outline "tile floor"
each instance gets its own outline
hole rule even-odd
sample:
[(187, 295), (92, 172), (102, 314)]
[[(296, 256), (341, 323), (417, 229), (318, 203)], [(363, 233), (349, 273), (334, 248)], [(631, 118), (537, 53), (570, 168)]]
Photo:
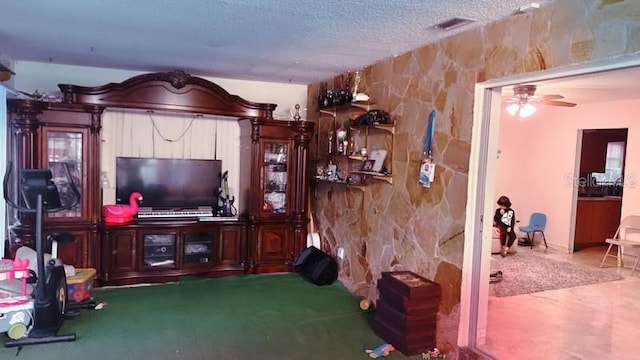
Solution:
[[(640, 271), (631, 276), (629, 268), (616, 268), (615, 259), (611, 258), (604, 264), (607, 271), (617, 272), (626, 279), (617, 281), (501, 298), (490, 296), (486, 344), (480, 348), (498, 359), (516, 359), (520, 360), (535, 359), (599, 359), (640, 359), (640, 313), (638, 303), (640, 296)], [(607, 247), (590, 248), (571, 254), (560, 254), (540, 247), (532, 249), (519, 247), (518, 251), (536, 251), (554, 259), (574, 262), (598, 267)]]

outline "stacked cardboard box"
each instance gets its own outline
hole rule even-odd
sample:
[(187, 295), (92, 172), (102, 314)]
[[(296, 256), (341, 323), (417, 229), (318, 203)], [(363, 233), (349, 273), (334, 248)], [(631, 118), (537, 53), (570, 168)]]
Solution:
[(380, 296), (375, 314), (374, 326), (376, 334), (407, 356), (413, 355), (429, 351), (436, 346), (436, 328), (438, 308), (441, 292), (440, 285), (409, 271), (399, 271), (397, 272), (383, 272), (377, 286)]

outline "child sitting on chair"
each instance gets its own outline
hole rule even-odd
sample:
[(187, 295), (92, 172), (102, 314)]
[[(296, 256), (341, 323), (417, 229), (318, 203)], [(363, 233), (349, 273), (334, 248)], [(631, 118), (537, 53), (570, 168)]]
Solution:
[(498, 199), (497, 203), (499, 207), (496, 211), (494, 217), (494, 224), (500, 228), (501, 256), (505, 257), (516, 239), (516, 235), (514, 230), (515, 220), (515, 213), (513, 209), (511, 209), (511, 203), (509, 198), (503, 195)]

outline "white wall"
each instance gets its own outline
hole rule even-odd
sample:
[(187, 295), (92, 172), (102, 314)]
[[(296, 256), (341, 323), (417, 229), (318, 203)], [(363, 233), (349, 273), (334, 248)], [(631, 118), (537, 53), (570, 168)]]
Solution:
[(499, 157), (497, 163), (496, 198), (502, 194), (509, 196), (521, 224), (527, 224), (531, 212), (542, 212), (548, 215), (546, 234), (548, 245), (571, 251), (570, 241), (572, 236), (572, 209), (575, 197), (577, 182), (576, 163), (579, 129), (628, 128), (628, 136), (624, 191), (622, 206), (622, 216), (640, 213), (640, 188), (637, 183), (640, 178), (640, 128), (637, 121), (637, 110), (640, 106), (640, 99), (602, 103), (580, 104), (573, 108), (564, 108), (549, 106), (540, 106), (533, 116), (525, 120), (510, 116), (503, 112), (500, 122)]
[[(64, 65), (47, 63), (15, 61), (15, 88), (31, 94), (37, 90), (41, 93), (59, 94), (58, 84), (63, 83), (84, 86), (98, 86), (113, 82), (121, 82), (131, 77), (148, 72), (113, 69)], [(229, 79), (201, 76), (204, 78), (220, 86), (228, 92), (241, 97), (248, 101), (263, 103), (272, 103), (278, 105), (274, 114), (275, 118), (290, 119), (289, 108), (298, 102), (303, 110), (307, 107), (307, 86), (296, 84), (265, 82)], [(196, 76), (199, 74), (190, 74)]]

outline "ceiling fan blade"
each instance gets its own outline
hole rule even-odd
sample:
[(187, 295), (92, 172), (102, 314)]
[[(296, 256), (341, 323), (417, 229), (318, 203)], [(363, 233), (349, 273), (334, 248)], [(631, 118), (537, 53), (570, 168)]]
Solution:
[(541, 101), (542, 104), (556, 106), (569, 107), (573, 107), (577, 105), (578, 104), (568, 102), (551, 100), (549, 101)]
[(554, 94), (550, 95), (537, 95), (533, 97), (543, 100), (556, 100), (563, 99), (564, 97), (564, 96), (557, 94)]

